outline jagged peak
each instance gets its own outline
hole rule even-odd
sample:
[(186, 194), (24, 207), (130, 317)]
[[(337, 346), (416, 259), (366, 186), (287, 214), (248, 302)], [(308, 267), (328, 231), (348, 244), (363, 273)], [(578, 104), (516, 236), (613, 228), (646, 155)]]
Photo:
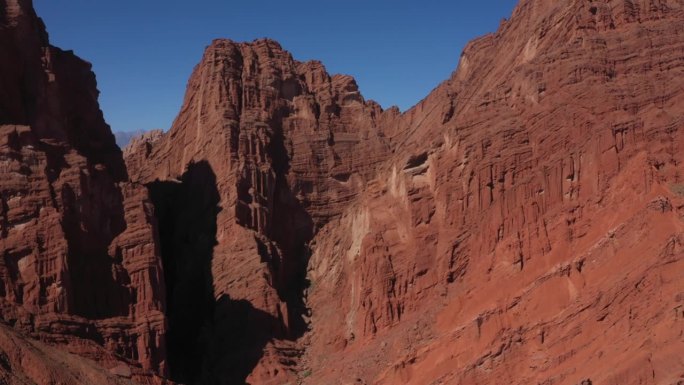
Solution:
[(258, 38), (251, 41), (243, 41), (241, 42), (233, 40), (229, 38), (216, 38), (210, 43), (209, 47), (222, 48), (230, 46), (235, 47), (254, 47), (263, 46), (268, 47), (272, 49), (279, 50), (284, 50), (279, 42), (273, 39), (269, 38)]

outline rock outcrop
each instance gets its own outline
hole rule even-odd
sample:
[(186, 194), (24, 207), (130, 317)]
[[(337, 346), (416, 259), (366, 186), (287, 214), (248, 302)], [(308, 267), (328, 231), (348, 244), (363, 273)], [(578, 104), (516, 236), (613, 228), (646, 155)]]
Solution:
[(118, 361), (115, 357), (108, 370), (102, 366), (102, 358), (109, 354), (94, 344), (88, 347), (90, 351), (99, 351), (101, 356), (88, 358), (78, 355), (66, 352), (64, 350), (33, 338), (28, 337), (4, 325), (0, 325), (0, 383), (10, 385), (43, 384), (133, 385), (150, 385), (160, 383), (150, 376), (141, 376), (135, 374), (136, 369), (128, 363)]
[[(0, 4), (0, 164), (0, 314), (2, 320), (24, 334), (96, 361), (106, 369), (126, 366), (130, 377), (145, 382), (159, 382), (154, 373), (165, 374), (165, 291), (152, 205), (144, 186), (129, 183), (123, 157), (98, 107), (95, 77), (88, 64), (69, 52), (50, 46), (44, 27), (28, 0), (2, 0)], [(34, 354), (4, 349), (22, 344), (3, 327), (0, 332), (5, 360), (0, 371), (9, 370), (16, 376), (26, 368), (26, 379), (37, 384), (53, 384), (60, 376), (51, 374), (56, 364), (45, 372), (30, 362), (40, 361)], [(105, 384), (99, 381), (83, 379), (83, 383)]]
[[(291, 364), (300, 353), (292, 342), (306, 331), (307, 310), (303, 299), (310, 242), (319, 228), (340, 215), (374, 175), (378, 163), (385, 160), (391, 148), (379, 127), (398, 117), (397, 111), (383, 112), (378, 104), (364, 100), (351, 76), (329, 76), (320, 62), (298, 63), (275, 42), (266, 39), (244, 44), (218, 39), (210, 45), (192, 75), (181, 112), (168, 134), (139, 138), (126, 149), (128, 169), (132, 180), (149, 186), (159, 219), (163, 258), (165, 262), (170, 330), (168, 343), (171, 379), (204, 382), (228, 377), (236, 382), (245, 380), (255, 365), (260, 370), (252, 374), (251, 381), (284, 381), (293, 376)], [(207, 356), (193, 363), (187, 360), (186, 351), (200, 351)], [(210, 346), (216, 340), (240, 340), (232, 345)], [(247, 357), (247, 363), (230, 364), (238, 357)], [(185, 320), (189, 308), (194, 316)]]
[(469, 43), (453, 75), (405, 114), (364, 99), (351, 76), (329, 75), (320, 62), (298, 62), (275, 42), (265, 39), (246, 44), (217, 39), (208, 47), (190, 79), (183, 107), (169, 132), (150, 132), (132, 141), (122, 155), (99, 109), (94, 77), (87, 62), (51, 46), (29, 0), (0, 0), (0, 227), (0, 383), (164, 384), (242, 384), (677, 384), (684, 381), (684, 189), (682, 178), (684, 101), (684, 0), (523, 0), (496, 32)]
[(684, 277), (681, 177), (684, 118), (683, 80), (684, 60), (684, 1), (566, 1), (522, 0), (509, 21), (503, 22), (497, 32), (469, 43), (453, 76), (413, 109), (403, 114), (392, 136), (393, 154), (344, 214), (327, 224), (315, 237), (309, 269), (311, 325), (305, 357), (301, 361), (310, 374), (303, 383), (446, 384), (676, 384), (684, 379), (682, 306)]
[[(488, 384), (677, 383), (684, 373), (682, 330), (683, 293), (681, 163), (684, 17), (682, 1), (567, 1), (525, 0), (495, 33), (473, 41), (465, 50), (455, 74), (404, 115), (364, 100), (350, 77), (328, 76), (319, 63), (297, 63), (272, 40), (238, 43), (218, 39), (208, 48), (190, 80), (184, 106), (170, 133), (130, 148), (127, 159), (132, 180), (149, 185), (164, 228), (160, 229), (163, 251), (169, 291), (169, 356), (172, 378), (199, 383), (221, 378), (261, 383)], [(204, 358), (174, 373), (174, 363), (188, 347), (203, 352)], [(191, 309), (207, 321), (175, 319), (180, 309)], [(174, 340), (173, 329), (193, 332), (191, 341)], [(193, 291), (203, 304), (191, 303)]]

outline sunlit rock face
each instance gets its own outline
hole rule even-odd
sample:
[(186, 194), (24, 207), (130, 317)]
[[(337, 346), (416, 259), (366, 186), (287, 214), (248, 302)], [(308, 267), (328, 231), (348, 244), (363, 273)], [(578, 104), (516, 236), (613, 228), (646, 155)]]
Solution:
[[(214, 329), (230, 320), (239, 326), (231, 332), (245, 337), (235, 344), (203, 349), (217, 366), (195, 370), (197, 378), (221, 378), (220, 368), (236, 364), (236, 351), (256, 352), (236, 376), (258, 384), (299, 380), (305, 383), (567, 383), (658, 383), (680, 377), (681, 304), (679, 155), (681, 115), (682, 28), (684, 21), (680, 2), (579, 2), (523, 1), (497, 32), (469, 43), (454, 74), (418, 105), (402, 114), (363, 100), (351, 77), (327, 75), (319, 63), (297, 63), (276, 43), (265, 39), (246, 44), (217, 39), (206, 51), (189, 82), (185, 103), (170, 133), (127, 148), (129, 170), (134, 180), (182, 183), (188, 167), (206, 161), (217, 181), (207, 187), (219, 195), (211, 270), (214, 308), (231, 308), (245, 300), (245, 310), (212, 315)], [(177, 212), (186, 210), (181, 198)]]
[(127, 384), (136, 383), (249, 384), (677, 384), (684, 380), (684, 232), (684, 182), (681, 175), (684, 114), (684, 1), (571, 1), (523, 0), (498, 31), (469, 43), (451, 77), (405, 114), (364, 99), (352, 77), (328, 74), (320, 62), (298, 62), (276, 42), (264, 39), (248, 43), (214, 40), (191, 75), (182, 109), (169, 132), (154, 131), (133, 140), (121, 154), (98, 108), (94, 78), (86, 62), (48, 45), (44, 28), (27, 1), (0, 2), (0, 98), (0, 303), (6, 326), (0, 327), (0, 379), (15, 385), (25, 377), (38, 385), (58, 383)]
[(681, 73), (684, 68), (684, 1), (535, 1), (522, 1), (497, 32), (469, 43), (454, 74), (423, 101), (382, 130), (391, 138), (393, 152), (364, 190), (342, 214), (320, 229), (311, 246), (308, 299), (312, 328), (303, 362), (311, 372), (304, 383), (426, 384), (666, 384), (682, 382), (684, 262), (682, 258), (682, 157), (684, 110)]

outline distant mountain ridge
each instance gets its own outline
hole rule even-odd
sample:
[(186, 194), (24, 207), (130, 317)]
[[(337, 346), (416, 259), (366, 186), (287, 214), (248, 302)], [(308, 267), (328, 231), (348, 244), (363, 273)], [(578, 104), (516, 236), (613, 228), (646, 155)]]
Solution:
[(146, 130), (138, 129), (140, 130), (128, 131), (114, 131), (113, 133), (115, 138), (116, 144), (120, 147), (118, 148), (124, 149), (130, 142), (134, 138), (140, 136), (144, 134), (150, 130)]

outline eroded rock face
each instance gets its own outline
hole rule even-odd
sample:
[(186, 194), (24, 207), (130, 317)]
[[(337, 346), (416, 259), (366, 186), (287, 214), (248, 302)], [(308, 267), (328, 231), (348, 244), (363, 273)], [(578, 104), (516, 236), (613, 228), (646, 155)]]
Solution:
[[(284, 381), (293, 377), (293, 357), (300, 354), (291, 341), (305, 333), (307, 312), (303, 297), (309, 249), (308, 244), (318, 229), (333, 218), (339, 217), (347, 205), (361, 192), (391, 148), (378, 127), (397, 116), (396, 112), (384, 113), (377, 104), (363, 100), (352, 77), (328, 75), (320, 62), (298, 63), (276, 43), (267, 39), (244, 44), (218, 39), (209, 46), (190, 79), (184, 105), (171, 130), (164, 136), (141, 138), (126, 148), (128, 169), (133, 181), (148, 184), (160, 216), (161, 236), (174, 245), (162, 250), (169, 290), (169, 356), (172, 378), (181, 381), (207, 381), (225, 378), (243, 382), (258, 362), (250, 381)], [(206, 357), (191, 365), (184, 356), (187, 349), (205, 352)], [(182, 319), (190, 303), (197, 306), (198, 319)], [(217, 339), (238, 341), (234, 344), (212, 345)], [(247, 362), (235, 365), (234, 358), (246, 357)], [(226, 328), (226, 324), (236, 323), (236, 327)]]
[[(403, 114), (364, 101), (351, 77), (328, 76), (319, 63), (297, 63), (272, 40), (238, 43), (218, 39), (210, 46), (192, 76), (182, 110), (169, 134), (139, 141), (126, 151), (132, 180), (147, 184), (167, 229), (160, 232), (173, 245), (163, 254), (169, 287), (194, 287), (169, 291), (170, 324), (191, 332), (195, 342), (169, 339), (172, 378), (199, 383), (223, 378), (254, 383), (278, 383), (298, 380), (306, 384), (560, 383), (675, 383), (684, 373), (682, 333), (682, 263), (681, 174), (682, 81), (684, 16), (681, 1), (611, 1), (605, 2), (528, 0), (521, 3), (496, 33), (476, 40), (466, 48), (456, 72), (416, 107)], [(173, 372), (183, 346), (203, 352), (204, 358)], [(174, 317), (173, 312), (195, 307), (206, 323)], [(193, 291), (203, 302), (189, 305)], [(190, 204), (189, 196), (204, 197)]]
[(192, 74), (182, 110), (169, 133), (152, 132), (130, 143), (123, 157), (99, 111), (94, 78), (87, 63), (48, 44), (46, 35), (28, 0), (0, 1), (0, 95), (0, 311), (12, 328), (0, 328), (0, 382), (45, 384), (78, 381), (96, 384), (161, 383), (155, 372), (182, 383), (427, 384), (674, 384), (684, 380), (684, 247), (684, 183), (681, 178), (684, 113), (684, 2), (672, 0), (571, 1), (523, 0), (496, 32), (468, 45), (453, 76), (404, 115), (363, 99), (352, 77), (328, 74), (319, 62), (298, 63), (273, 40), (240, 43), (216, 39)]
[[(5, 325), (0, 325), (0, 380), (3, 384), (14, 385), (39, 384), (136, 385), (151, 385), (163, 383), (160, 379), (151, 376), (141, 375), (135, 363), (122, 361), (95, 343), (85, 340), (80, 341), (86, 344), (91, 356), (85, 358), (83, 354), (75, 354), (67, 352), (62, 346), (52, 346), (36, 339), (28, 337)], [(102, 365), (104, 357), (108, 357), (111, 361), (109, 370)], [(97, 351), (97, 355), (92, 354)]]
[[(154, 380), (153, 373), (165, 373), (165, 293), (152, 206), (144, 186), (129, 183), (123, 158), (97, 104), (98, 92), (90, 65), (69, 52), (50, 46), (41, 20), (36, 17), (30, 1), (7, 0), (0, 2), (0, 162), (0, 307), (2, 319), (23, 333), (97, 361), (106, 368), (127, 362), (133, 365), (130, 376), (146, 382)], [(37, 384), (53, 383), (47, 375), (30, 379)], [(22, 368), (12, 367), (11, 372), (21, 372)]]
[(550, 1), (524, 0), (498, 31), (469, 44), (454, 75), (402, 118), (392, 136), (395, 152), (363, 194), (316, 235), (309, 269), (312, 328), (303, 362), (312, 373), (303, 383), (446, 384), (483, 384), (678, 383), (684, 374), (682, 308), (684, 277), (681, 177), (683, 135), (684, 1)]

